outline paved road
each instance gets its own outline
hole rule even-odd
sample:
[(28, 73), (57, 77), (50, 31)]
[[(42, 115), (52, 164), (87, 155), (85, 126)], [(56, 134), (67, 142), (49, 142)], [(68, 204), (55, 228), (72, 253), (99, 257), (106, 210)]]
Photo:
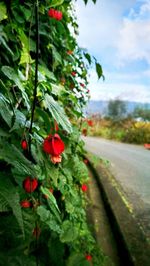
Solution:
[(110, 169), (114, 176), (119, 181), (123, 188), (126, 193), (132, 198), (134, 198), (134, 205), (139, 198), (133, 197), (133, 194), (136, 195), (143, 201), (150, 206), (150, 150), (147, 150), (142, 146), (120, 143), (99, 138), (89, 137), (84, 137), (83, 139), (86, 144), (86, 149), (98, 156), (109, 160), (111, 165)]

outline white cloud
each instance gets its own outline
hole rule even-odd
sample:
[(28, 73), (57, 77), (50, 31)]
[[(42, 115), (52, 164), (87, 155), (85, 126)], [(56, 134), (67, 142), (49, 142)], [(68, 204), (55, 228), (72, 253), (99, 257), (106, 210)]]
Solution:
[[(137, 60), (145, 60), (149, 65), (150, 63), (150, 1), (145, 1), (147, 2), (143, 3), (139, 11), (131, 10), (128, 18), (124, 18), (122, 29), (120, 31), (120, 37), (118, 40), (118, 46), (117, 44), (118, 52), (118, 56), (119, 64), (122, 65), (129, 62)], [(149, 10), (149, 17), (147, 17), (147, 13)]]
[[(123, 100), (133, 101), (142, 102), (150, 102), (150, 93), (149, 86), (147, 85), (142, 84), (142, 81), (137, 84), (136, 80), (138, 76), (135, 75), (133, 78), (128, 74), (122, 75), (124, 74), (106, 73), (109, 77), (109, 79), (103, 82), (104, 81), (97, 81), (96, 73), (92, 70), (91, 73), (89, 87), (92, 101), (93, 100), (108, 100), (112, 99), (119, 98)], [(145, 72), (144, 71), (145, 75), (149, 75), (150, 73), (149, 72)]]

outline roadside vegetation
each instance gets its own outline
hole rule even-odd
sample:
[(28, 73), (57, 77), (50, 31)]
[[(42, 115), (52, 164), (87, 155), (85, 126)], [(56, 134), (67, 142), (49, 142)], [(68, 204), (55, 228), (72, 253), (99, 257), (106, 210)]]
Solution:
[(122, 142), (129, 143), (141, 144), (150, 143), (150, 109), (135, 108), (133, 112), (129, 114), (126, 109), (125, 103), (119, 99), (109, 102), (108, 107), (107, 113), (104, 115), (97, 114), (90, 116), (83, 121), (82, 126), (82, 134), (84, 135), (97, 136), (108, 139), (111, 139)]

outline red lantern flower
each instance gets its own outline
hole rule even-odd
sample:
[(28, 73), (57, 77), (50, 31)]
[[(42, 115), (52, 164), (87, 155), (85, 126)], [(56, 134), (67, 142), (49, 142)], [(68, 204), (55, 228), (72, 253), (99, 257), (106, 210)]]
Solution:
[(62, 12), (54, 9), (52, 8), (50, 8), (48, 12), (48, 15), (53, 18), (57, 20), (61, 20), (62, 18)]
[(44, 140), (43, 147), (44, 152), (52, 155), (53, 156), (58, 156), (64, 151), (65, 147), (64, 142), (63, 142), (58, 134), (53, 134), (55, 135), (50, 135)]
[(21, 146), (23, 150), (27, 150), (28, 148), (28, 144), (26, 140), (24, 138), (21, 142)]
[(91, 127), (93, 126), (93, 121), (91, 120), (87, 120), (88, 125)]
[(87, 261), (91, 261), (92, 260), (92, 256), (90, 254), (86, 254), (85, 257)]
[(83, 160), (85, 164), (88, 164), (88, 159), (85, 159)]
[(86, 184), (82, 184), (81, 188), (83, 192), (86, 192), (88, 188)]
[(31, 205), (30, 201), (26, 200), (24, 200), (20, 202), (21, 207), (26, 208), (30, 208), (31, 206)]
[(84, 89), (85, 85), (82, 83), (80, 83), (80, 87), (81, 85)]
[(82, 134), (85, 136), (87, 136), (87, 129), (85, 128), (83, 129), (82, 130)]
[(55, 19), (57, 20), (61, 20), (62, 18), (62, 12), (60, 11), (55, 10)]
[(27, 177), (23, 182), (23, 187), (27, 193), (31, 193), (31, 192), (35, 191), (36, 187), (37, 189), (38, 184), (38, 180), (35, 178), (32, 179), (31, 177)]
[(76, 76), (76, 72), (74, 71), (72, 71), (71, 74), (74, 78)]

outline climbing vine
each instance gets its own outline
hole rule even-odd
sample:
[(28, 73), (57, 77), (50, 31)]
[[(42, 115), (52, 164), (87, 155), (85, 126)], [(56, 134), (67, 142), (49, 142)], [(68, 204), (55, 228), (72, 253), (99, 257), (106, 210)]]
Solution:
[[(81, 131), (79, 127), (79, 121), (83, 116), (83, 108), (89, 98), (87, 71), (87, 64), (91, 66), (93, 59), (89, 54), (78, 47), (76, 37), (78, 26), (74, 16), (74, 10), (72, 1), (66, 0), (26, 0), (4, 1), (0, 0), (0, 122), (1, 126), (0, 134), (0, 265), (35, 265), (43, 266), (50, 265), (83, 265), (104, 265), (104, 257), (97, 247), (94, 239), (89, 229), (86, 216), (88, 180), (88, 170), (83, 160), (84, 150), (84, 143), (80, 139)], [(102, 69), (99, 63), (94, 59), (96, 70), (99, 78), (103, 76)]]

